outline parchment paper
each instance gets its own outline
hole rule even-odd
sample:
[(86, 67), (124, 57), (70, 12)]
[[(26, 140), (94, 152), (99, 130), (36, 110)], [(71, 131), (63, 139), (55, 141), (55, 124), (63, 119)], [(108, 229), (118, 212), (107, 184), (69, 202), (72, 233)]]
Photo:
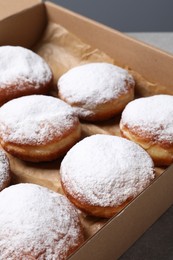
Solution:
[(45, 32), (42, 39), (34, 49), (37, 53), (45, 59), (52, 69), (54, 76), (54, 82), (56, 86), (58, 78), (69, 69), (78, 65), (87, 63), (92, 62), (99, 62), (106, 61), (104, 62), (114, 63), (113, 59), (104, 53), (97, 49), (92, 48), (91, 46), (83, 42), (78, 38), (72, 34), (63, 27), (54, 23), (49, 23)]
[[(36, 52), (46, 60), (52, 69), (54, 74), (54, 85), (56, 85), (58, 78), (65, 72), (71, 68), (81, 64), (98, 61), (112, 63), (116, 65), (113, 59), (103, 52), (98, 49), (94, 49), (89, 45), (83, 42), (77, 37), (68, 31), (60, 25), (53, 23), (49, 23), (43, 36), (40, 42), (35, 46), (34, 51)], [(137, 96), (148, 96), (161, 93), (168, 94), (173, 94), (173, 89), (168, 88), (155, 82), (149, 82), (137, 72), (131, 69), (128, 64), (124, 67), (133, 75), (136, 83), (136, 92)]]

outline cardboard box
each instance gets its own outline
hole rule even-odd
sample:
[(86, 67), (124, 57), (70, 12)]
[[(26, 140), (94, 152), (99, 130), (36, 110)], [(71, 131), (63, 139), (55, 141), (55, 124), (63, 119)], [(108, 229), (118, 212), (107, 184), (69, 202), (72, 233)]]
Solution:
[[(15, 1), (15, 6), (11, 5), (10, 0), (0, 1), (0, 15), (1, 19), (0, 24), (0, 45), (20, 45), (28, 48), (32, 48), (37, 43), (46, 27), (47, 21), (51, 21), (60, 24), (76, 35), (85, 42), (93, 46), (98, 48), (108, 54), (115, 59), (116, 63), (121, 66), (127, 65), (132, 69), (140, 73), (143, 77), (152, 82), (156, 82), (164, 86), (169, 89), (173, 89), (173, 57), (163, 52), (138, 41), (128, 37), (119, 32), (60, 7), (48, 2), (42, 3), (38, 0), (31, 0)], [(128, 249), (145, 231), (149, 226), (153, 223), (170, 207), (173, 202), (173, 194), (172, 190), (173, 182), (173, 166), (170, 166), (159, 178), (125, 208), (121, 213), (109, 220), (105, 226), (91, 238), (85, 242), (83, 246), (76, 251), (69, 259), (74, 260), (95, 260), (116, 259)]]

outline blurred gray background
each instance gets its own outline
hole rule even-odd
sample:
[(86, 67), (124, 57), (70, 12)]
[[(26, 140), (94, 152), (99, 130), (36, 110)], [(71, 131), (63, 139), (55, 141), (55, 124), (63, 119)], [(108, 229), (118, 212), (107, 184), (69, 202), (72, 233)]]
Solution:
[(93, 19), (105, 24), (111, 27), (119, 30), (123, 32), (149, 32), (153, 31), (158, 32), (166, 32), (173, 31), (173, 0), (111, 0), (51, 0), (51, 2), (54, 2), (62, 6), (86, 16)]

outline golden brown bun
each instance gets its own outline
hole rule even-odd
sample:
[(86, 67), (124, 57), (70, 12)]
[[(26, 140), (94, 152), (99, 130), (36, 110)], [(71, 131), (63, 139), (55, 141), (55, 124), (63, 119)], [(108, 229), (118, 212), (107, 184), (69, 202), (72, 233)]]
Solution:
[(28, 49), (18, 46), (0, 46), (0, 75), (1, 73), (0, 82), (0, 106), (12, 99), (22, 96), (36, 94), (46, 94), (49, 90), (53, 83), (53, 74), (49, 66), (44, 59), (32, 51)]
[(82, 244), (84, 240), (83, 231), (78, 213), (74, 206), (70, 203), (66, 197), (41, 186), (29, 183), (25, 184), (12, 185), (0, 193), (0, 206), (2, 211), (0, 215), (1, 227), (0, 231), (1, 251), (1, 259), (8, 259), (15, 260), (20, 259), (24, 260), (35, 259), (60, 259), (64, 260)]
[(122, 205), (116, 207), (112, 207), (106, 206), (107, 207), (99, 206), (94, 206), (89, 203), (88, 203), (84, 200), (80, 199), (80, 200), (75, 199), (74, 196), (73, 196), (69, 193), (68, 192), (65, 186), (64, 186), (62, 182), (61, 184), (64, 192), (67, 197), (74, 205), (85, 213), (92, 216), (105, 218), (109, 218), (113, 217), (113, 216), (121, 211), (125, 206), (129, 204), (129, 202), (133, 199), (131, 198), (130, 198), (125, 202), (121, 204)]
[(57, 84), (58, 88), (58, 94), (59, 98), (72, 106), (76, 111), (80, 119), (91, 121), (99, 121), (106, 120), (121, 112), (127, 104), (129, 102), (134, 99), (134, 87), (135, 83), (132, 77), (126, 70), (111, 64), (105, 63), (91, 63), (76, 67), (68, 71), (68, 72), (61, 76)]
[(61, 184), (65, 194), (72, 203), (78, 208), (87, 214), (94, 216), (106, 218), (112, 217), (119, 212), (133, 199), (145, 189), (152, 181), (155, 177), (154, 169), (154, 165), (152, 160), (145, 150), (136, 144), (123, 138), (110, 135), (105, 135), (93, 135), (82, 140), (72, 147), (64, 157), (60, 167)]
[(80, 123), (77, 121), (73, 128), (68, 131), (64, 132), (64, 133), (61, 137), (61, 139), (56, 138), (51, 141), (52, 142), (45, 145), (25, 145), (18, 143), (18, 144), (10, 142), (6, 142), (1, 139), (0, 140), (3, 149), (12, 155), (15, 156), (20, 159), (33, 162), (50, 161), (64, 155), (80, 138), (81, 134), (81, 130)]
[(78, 119), (71, 107), (64, 102), (56, 98), (48, 96), (38, 95), (32, 95), (28, 96), (22, 97), (9, 101), (0, 108), (0, 141), (3, 148), (9, 153), (21, 159), (34, 162), (49, 161), (58, 158), (64, 154), (80, 139), (81, 131), (81, 127)]
[(173, 95), (155, 95), (154, 96), (142, 98), (139, 98), (129, 103), (125, 108), (121, 116), (120, 125), (120, 130), (122, 136), (138, 144), (146, 150), (152, 158), (155, 164), (160, 166), (165, 165), (170, 165), (173, 161)]
[(120, 123), (121, 135), (124, 137), (136, 143), (137, 143), (147, 151), (152, 158), (156, 166), (162, 166), (171, 165), (169, 164), (173, 163), (173, 144), (169, 144), (165, 141), (166, 142), (156, 143), (154, 139), (150, 138), (148, 138), (140, 137), (138, 131), (133, 131), (125, 125), (122, 126)]
[[(130, 84), (126, 86), (128, 90), (127, 93), (119, 95), (119, 97), (111, 100), (102, 104), (97, 105), (94, 109), (90, 110), (90, 113), (82, 113), (78, 116), (83, 120), (90, 121), (90, 122), (107, 120), (120, 113), (128, 103), (134, 99), (134, 85)], [(59, 98), (68, 103), (73, 107), (75, 108), (79, 108), (79, 110), (82, 106), (82, 104), (78, 102), (76, 105), (76, 103), (72, 103), (70, 104), (59, 92)]]

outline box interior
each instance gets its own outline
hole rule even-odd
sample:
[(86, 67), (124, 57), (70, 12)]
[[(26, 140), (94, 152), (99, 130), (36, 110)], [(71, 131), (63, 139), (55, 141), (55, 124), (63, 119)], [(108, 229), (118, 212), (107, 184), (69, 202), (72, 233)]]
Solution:
[(13, 15), (26, 9), (27, 8), (29, 8), (37, 4), (43, 2), (40, 0), (15, 0), (15, 1), (14, 5), (11, 0), (0, 0), (0, 20), (4, 20), (3, 19)]
[[(48, 22), (51, 21), (60, 24), (89, 44), (102, 50), (115, 59), (116, 63), (121, 66), (127, 65), (138, 72), (149, 81), (161, 83), (168, 88), (173, 88), (173, 75), (172, 70), (173, 58), (172, 56), (154, 48), (130, 38), (117, 31), (83, 17), (65, 9), (48, 2), (42, 3), (33, 0), (33, 3), (26, 9), (18, 9), (20, 12), (1, 20), (0, 25), (0, 45), (18, 45), (31, 48), (36, 44), (42, 35)], [(116, 259), (130, 246), (134, 243), (150, 225), (156, 221), (159, 217), (173, 202), (173, 195), (172, 191), (173, 175), (172, 176), (173, 167), (169, 167), (161, 176), (140, 195), (129, 204), (122, 212), (112, 219), (97, 233), (69, 258), (74, 260), (103, 259)]]

